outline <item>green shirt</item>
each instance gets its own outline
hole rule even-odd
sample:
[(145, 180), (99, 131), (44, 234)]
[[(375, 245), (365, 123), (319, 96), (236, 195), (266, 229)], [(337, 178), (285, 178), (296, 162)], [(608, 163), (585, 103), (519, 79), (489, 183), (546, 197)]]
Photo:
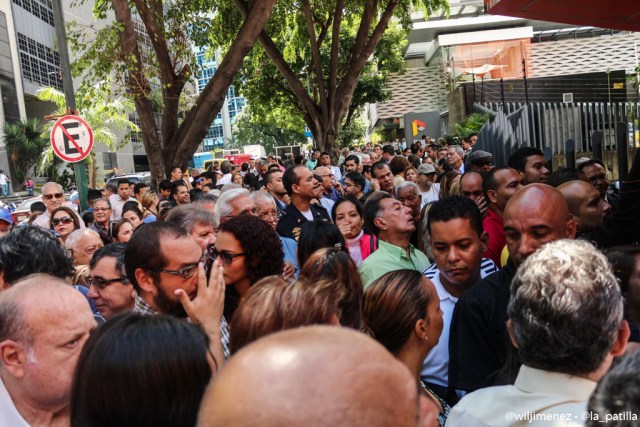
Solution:
[(378, 249), (364, 260), (359, 269), (365, 289), (374, 281), (388, 272), (403, 269), (410, 269), (418, 271), (422, 271), (431, 264), (425, 254), (415, 248), (413, 245), (409, 244), (409, 257), (404, 249), (384, 241), (380, 239)]

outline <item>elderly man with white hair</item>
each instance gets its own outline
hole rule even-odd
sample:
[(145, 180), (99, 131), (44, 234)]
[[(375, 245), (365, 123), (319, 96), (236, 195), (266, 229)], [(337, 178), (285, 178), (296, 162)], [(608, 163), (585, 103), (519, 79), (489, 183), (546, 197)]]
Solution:
[[(252, 193), (250, 197), (254, 201), (256, 208), (255, 212), (257, 216), (268, 224), (275, 232), (278, 222), (278, 212), (275, 199), (268, 193), (264, 191), (257, 191)], [(297, 260), (297, 242), (290, 238), (279, 236), (281, 242), (284, 255), (285, 266), (283, 276), (287, 279), (293, 277), (297, 277), (299, 273), (299, 268)]]
[(630, 333), (627, 321), (623, 319), (623, 300), (619, 286), (606, 257), (587, 242), (571, 240), (560, 240), (547, 244), (526, 259), (520, 266), (511, 284), (507, 328), (509, 337), (522, 364), (513, 385), (490, 387), (476, 391), (464, 397), (450, 412), (446, 425), (454, 427), (530, 425), (535, 426), (557, 425), (581, 427), (585, 420), (588, 399), (610, 366), (614, 358), (624, 353)]
[(81, 230), (76, 230), (68, 236), (65, 242), (65, 246), (72, 254), (74, 266), (89, 265), (91, 258), (96, 251), (104, 246), (104, 244), (100, 236), (96, 231), (89, 229), (83, 229)]
[[(46, 205), (47, 210), (33, 221), (33, 225), (41, 227), (46, 229), (50, 229), (50, 221), (52, 212), (57, 208), (62, 206), (64, 204), (65, 198), (63, 187), (59, 184), (55, 182), (46, 182), (42, 188), (42, 202)], [(85, 228), (84, 222), (73, 208), (73, 213), (77, 218), (81, 229)]]

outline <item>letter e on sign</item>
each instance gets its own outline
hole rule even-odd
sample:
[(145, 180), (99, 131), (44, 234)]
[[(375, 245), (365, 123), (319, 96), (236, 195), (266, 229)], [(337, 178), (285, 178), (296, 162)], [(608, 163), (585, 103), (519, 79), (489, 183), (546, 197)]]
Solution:
[(60, 158), (65, 161), (74, 163), (82, 160), (88, 156), (93, 146), (94, 140), (93, 133), (88, 123), (78, 116), (66, 115), (57, 120), (52, 129), (50, 137), (51, 143), (55, 153)]

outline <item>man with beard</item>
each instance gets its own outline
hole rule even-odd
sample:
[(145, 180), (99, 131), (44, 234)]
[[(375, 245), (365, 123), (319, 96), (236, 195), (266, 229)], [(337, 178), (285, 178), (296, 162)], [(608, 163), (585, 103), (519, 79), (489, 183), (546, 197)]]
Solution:
[(228, 327), (222, 315), (224, 300), (224, 286), (220, 261), (215, 260), (208, 280), (205, 275), (203, 262), (205, 258), (202, 250), (195, 239), (177, 224), (161, 221), (157, 221), (139, 228), (128, 243), (124, 256), (126, 273), (136, 292), (135, 312), (151, 315), (161, 314), (190, 319), (193, 323), (201, 325), (211, 340), (213, 354), (218, 363), (223, 359), (223, 346), (225, 358), (228, 354)]

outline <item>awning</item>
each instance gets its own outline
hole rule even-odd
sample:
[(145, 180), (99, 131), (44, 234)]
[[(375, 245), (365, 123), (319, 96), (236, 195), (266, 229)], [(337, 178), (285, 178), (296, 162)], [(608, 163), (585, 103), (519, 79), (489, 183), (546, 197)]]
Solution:
[(623, 30), (640, 32), (640, 1), (636, 0), (615, 1), (595, 0), (489, 0), (488, 14), (518, 17), (527, 19), (562, 23), (585, 26), (594, 26), (602, 28)]

